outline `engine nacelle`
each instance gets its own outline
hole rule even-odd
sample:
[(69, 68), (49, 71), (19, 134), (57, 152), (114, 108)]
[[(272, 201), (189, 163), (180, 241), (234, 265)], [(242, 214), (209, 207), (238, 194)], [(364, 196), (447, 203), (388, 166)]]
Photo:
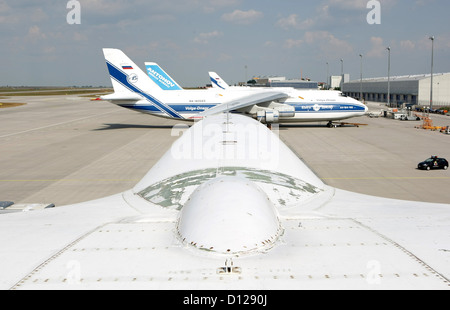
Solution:
[(285, 104), (274, 102), (273, 102), (267, 107), (270, 109), (272, 109), (279, 112), (279, 117), (284, 118), (294, 117), (295, 115), (295, 107)]
[(257, 120), (264, 123), (277, 123), (279, 120), (280, 115), (279, 111), (271, 109), (266, 109), (262, 110), (258, 110), (257, 113)]
[(264, 123), (276, 123), (280, 121), (280, 119), (289, 118), (295, 116), (295, 107), (285, 104), (275, 102), (271, 102), (267, 107), (258, 105), (254, 106), (248, 113), (251, 114), (256, 115), (257, 120)]

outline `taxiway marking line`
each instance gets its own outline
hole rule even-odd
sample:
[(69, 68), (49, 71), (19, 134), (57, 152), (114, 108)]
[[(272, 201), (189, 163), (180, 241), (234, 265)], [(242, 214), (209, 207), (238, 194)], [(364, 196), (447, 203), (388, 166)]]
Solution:
[(111, 111), (105, 113), (94, 115), (89, 116), (76, 119), (67, 121), (45, 126), (40, 127), (27, 130), (6, 135), (0, 136), (0, 138), (3, 138), (12, 136), (26, 133), (39, 130), (48, 128), (58, 126), (75, 122), (83, 120), (101, 116), (114, 113), (117, 113), (117, 111)]

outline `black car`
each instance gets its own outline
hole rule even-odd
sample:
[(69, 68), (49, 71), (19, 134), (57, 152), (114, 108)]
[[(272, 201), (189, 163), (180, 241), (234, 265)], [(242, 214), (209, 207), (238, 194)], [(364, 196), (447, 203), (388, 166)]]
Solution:
[(430, 170), (433, 169), (442, 169), (447, 170), (449, 166), (448, 162), (446, 159), (437, 157), (438, 156), (432, 156), (432, 157), (418, 164), (418, 169)]

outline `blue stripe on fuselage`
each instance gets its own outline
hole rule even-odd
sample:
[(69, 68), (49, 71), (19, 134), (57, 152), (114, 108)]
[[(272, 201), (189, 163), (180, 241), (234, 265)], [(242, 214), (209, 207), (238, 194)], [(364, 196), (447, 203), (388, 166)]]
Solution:
[[(175, 105), (169, 105), (170, 107), (178, 113), (195, 113), (202, 112), (216, 105), (193, 106), (187, 105), (173, 104)], [(126, 108), (142, 111), (155, 112), (159, 112), (160, 110), (156, 107), (152, 105), (142, 105), (138, 104), (136, 105), (122, 104), (119, 106)]]
[(332, 103), (307, 103), (309, 104), (301, 103), (289, 103), (290, 105), (295, 107), (295, 112), (312, 113), (316, 113), (339, 112), (364, 112), (366, 109), (362, 106), (352, 104)]

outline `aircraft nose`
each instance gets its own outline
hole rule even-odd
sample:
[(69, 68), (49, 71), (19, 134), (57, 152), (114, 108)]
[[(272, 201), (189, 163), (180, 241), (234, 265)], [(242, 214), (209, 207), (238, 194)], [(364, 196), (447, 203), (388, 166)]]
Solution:
[(363, 108), (364, 108), (364, 113), (368, 113), (369, 109), (367, 105), (359, 101), (355, 100), (354, 99), (355, 104)]
[(352, 98), (351, 102), (354, 106), (358, 107), (359, 112), (363, 110), (361, 108), (365, 109), (364, 110), (364, 114), (367, 114), (369, 110), (368, 106), (365, 104), (357, 100)]

